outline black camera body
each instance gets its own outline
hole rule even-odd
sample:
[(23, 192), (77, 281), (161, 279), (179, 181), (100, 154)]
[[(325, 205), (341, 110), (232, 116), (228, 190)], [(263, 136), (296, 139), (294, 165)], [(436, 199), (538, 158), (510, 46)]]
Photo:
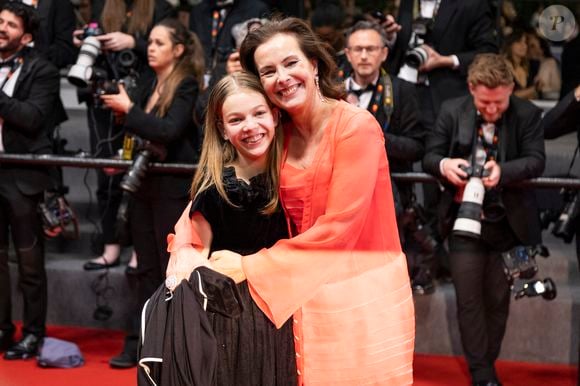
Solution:
[[(67, 77), (70, 83), (81, 89), (86, 89), (90, 90), (93, 104), (97, 108), (104, 107), (99, 96), (119, 93), (119, 89), (118, 84), (123, 83), (129, 95), (136, 89), (138, 76), (136, 68), (138, 64), (138, 60), (133, 51), (128, 49), (114, 53), (110, 53), (102, 50), (100, 41), (96, 37), (105, 33), (97, 22), (91, 22), (84, 28), (83, 32), (79, 37), (83, 42), (76, 62), (69, 70)], [(98, 56), (103, 56), (105, 59), (104, 67), (101, 59), (96, 66)]]
[(481, 228), (482, 210), (485, 194), (485, 188), (481, 178), (489, 175), (489, 171), (482, 166), (484, 165), (474, 164), (476, 165), (465, 166), (461, 165), (460, 168), (466, 172), (468, 181), (465, 186), (460, 206), (453, 227), (453, 234), (475, 238), (479, 238), (481, 234)]
[(483, 165), (477, 164), (473, 165), (460, 165), (459, 168), (464, 171), (467, 175), (468, 176), (464, 179), (468, 179), (472, 177), (476, 177), (480, 178), (487, 177), (490, 175), (490, 170), (483, 167)]
[(91, 22), (87, 24), (85, 28), (83, 29), (83, 33), (78, 37), (80, 40), (84, 40), (88, 37), (93, 36), (99, 36), (104, 34), (104, 32), (100, 25), (97, 21), (91, 21)]
[(124, 176), (120, 184), (122, 189), (130, 193), (136, 193), (140, 188), (143, 180), (152, 161), (162, 161), (165, 159), (167, 151), (164, 145), (146, 140), (143, 139), (137, 136), (133, 136), (133, 162)]
[(510, 250), (502, 253), (502, 257), (504, 265), (504, 272), (516, 299), (520, 299), (524, 297), (532, 297), (541, 296), (546, 300), (553, 300), (557, 295), (556, 285), (551, 278), (532, 280), (536, 275), (538, 271), (538, 266), (535, 258), (538, 254), (546, 259), (549, 255), (549, 251), (545, 246), (541, 245), (535, 246), (517, 246)]
[(578, 220), (578, 213), (580, 208), (578, 195), (578, 191), (569, 189), (563, 189), (561, 194), (564, 204), (562, 210), (557, 218), (554, 222), (554, 225), (552, 230), (552, 234), (557, 237), (563, 239), (565, 243), (571, 243), (574, 237), (576, 229), (576, 225)]
[(420, 248), (421, 252), (427, 255), (432, 255), (435, 251), (439, 243), (432, 237), (433, 233), (428, 225), (425, 209), (414, 200), (412, 200), (410, 204), (404, 209), (398, 220), (401, 226), (401, 228), (407, 231)]

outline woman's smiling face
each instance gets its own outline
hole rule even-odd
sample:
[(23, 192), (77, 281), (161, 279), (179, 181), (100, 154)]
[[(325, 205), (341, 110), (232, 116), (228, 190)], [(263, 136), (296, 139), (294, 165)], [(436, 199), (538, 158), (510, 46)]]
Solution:
[(254, 55), (254, 59), (261, 82), (270, 100), (277, 106), (286, 111), (292, 116), (297, 113), (305, 106), (319, 96), (315, 82), (317, 70), (314, 60), (308, 59), (302, 50), (295, 36), (288, 34), (277, 34), (257, 48)]

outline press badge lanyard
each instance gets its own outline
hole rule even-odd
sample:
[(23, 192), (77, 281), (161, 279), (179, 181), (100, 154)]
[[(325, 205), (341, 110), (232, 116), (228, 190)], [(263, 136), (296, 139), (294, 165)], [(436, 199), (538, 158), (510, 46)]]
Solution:
[(394, 108), (393, 87), (392, 80), (388, 73), (383, 69), (381, 67), (381, 75), (378, 82), (372, 97), (370, 107), (369, 105), (369, 110), (376, 118), (381, 104), (384, 106), (384, 110), (386, 114), (386, 120), (383, 125), (383, 129), (386, 131), (390, 125), (390, 121)]

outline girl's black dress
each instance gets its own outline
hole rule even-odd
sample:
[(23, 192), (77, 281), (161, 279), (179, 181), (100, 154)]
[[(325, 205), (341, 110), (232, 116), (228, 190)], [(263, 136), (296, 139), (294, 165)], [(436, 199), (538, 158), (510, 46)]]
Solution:
[[(214, 313), (211, 317), (218, 345), (218, 355), (216, 385), (223, 386), (268, 386), (297, 385), (297, 376), (291, 319), (278, 330), (256, 305), (250, 296), (247, 282), (245, 281), (237, 286), (243, 301), (244, 311), (239, 318), (228, 318)], [(226, 167), (224, 171), (223, 181), (229, 199), (239, 207), (234, 207), (225, 202), (213, 186), (197, 196), (192, 205), (191, 212), (200, 212), (211, 226), (213, 236), (211, 251), (226, 249), (246, 256), (273, 245), (277, 240), (288, 237), (286, 221), (282, 209), (271, 215), (260, 214), (260, 210), (269, 200), (265, 174), (253, 177), (249, 184), (236, 178), (234, 167)]]

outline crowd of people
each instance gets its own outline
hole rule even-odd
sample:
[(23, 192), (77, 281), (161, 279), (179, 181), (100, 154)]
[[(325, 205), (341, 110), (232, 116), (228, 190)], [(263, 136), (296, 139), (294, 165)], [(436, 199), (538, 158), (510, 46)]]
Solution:
[[(532, 25), (518, 24), (510, 5), (474, 0), (401, 0), (396, 15), (385, 9), (346, 15), (339, 1), (318, 1), (309, 21), (275, 15), (276, 5), (262, 0), (203, 0), (192, 6), (186, 18), (177, 19), (177, 8), (164, 0), (92, 0), (90, 20), (78, 21), (68, 0), (65, 7), (47, 7), (54, 1), (5, 1), (0, 4), (0, 152), (50, 155), (54, 129), (67, 118), (58, 94), (59, 72), (96, 48), (89, 78), (75, 74), (80, 99), (86, 103), (92, 157), (132, 159), (130, 171), (97, 170), (101, 255), (84, 263), (85, 270), (102, 270), (119, 265), (122, 247), (131, 247), (133, 252), (126, 273), (138, 290), (128, 301), (132, 309), (122, 352), (109, 362), (113, 368), (140, 366), (139, 384), (147, 384), (154, 377), (179, 384), (184, 374), (171, 368), (175, 353), (166, 352), (159, 341), (176, 320), (156, 325), (162, 306), (140, 313), (149, 299), (182, 300), (187, 288), (203, 299), (203, 320), (211, 326), (205, 373), (210, 385), (411, 384), (415, 332), (413, 296), (434, 293), (436, 279), (453, 281), (461, 341), (474, 385), (501, 385), (495, 369), (509, 313), (510, 283), (504, 273), (502, 254), (516, 247), (541, 245), (541, 229), (534, 191), (518, 187), (517, 182), (543, 175), (545, 163), (544, 139), (577, 129), (578, 92), (577, 35), (572, 36), (560, 56)], [(42, 222), (36, 210), (48, 191), (63, 193), (60, 170), (2, 164), (0, 171), (0, 347), (6, 359), (25, 359), (36, 355), (45, 334), (47, 305)], [(485, 170), (478, 177), (486, 194), (475, 232), (452, 231), (474, 170)], [(15, 343), (8, 269), (9, 229), (18, 260), (18, 282), (24, 297), (23, 338)], [(150, 162), (199, 164), (195, 175), (146, 173)], [(439, 184), (416, 185), (390, 179), (390, 173), (422, 170), (438, 178)], [(558, 100), (562, 102), (544, 119), (532, 99)], [(233, 289), (225, 303), (223, 283), (230, 283)], [(150, 355), (140, 363), (139, 346)], [(207, 298), (203, 286), (218, 291)], [(159, 339), (144, 338), (145, 330)]]

